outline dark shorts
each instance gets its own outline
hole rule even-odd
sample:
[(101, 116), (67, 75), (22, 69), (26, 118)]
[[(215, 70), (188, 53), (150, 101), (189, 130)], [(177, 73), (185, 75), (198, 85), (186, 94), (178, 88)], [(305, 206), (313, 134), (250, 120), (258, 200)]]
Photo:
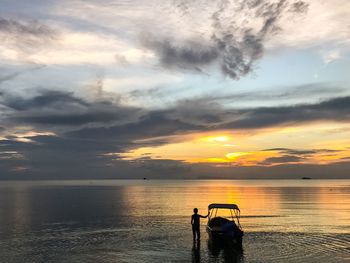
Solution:
[(192, 225), (192, 230), (194, 237), (196, 234), (198, 238), (200, 235), (200, 227), (196, 225)]
[(192, 230), (195, 231), (195, 230), (198, 231), (200, 230), (200, 226), (198, 225), (192, 225)]

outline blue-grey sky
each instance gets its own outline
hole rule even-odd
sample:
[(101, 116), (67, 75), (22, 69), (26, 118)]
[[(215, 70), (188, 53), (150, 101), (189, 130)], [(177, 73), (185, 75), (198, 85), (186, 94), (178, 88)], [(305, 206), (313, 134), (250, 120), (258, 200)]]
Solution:
[(4, 179), (45, 178), (133, 178), (142, 177), (167, 178), (269, 178), (296, 178), (303, 176), (326, 178), (350, 178), (346, 172), (350, 159), (350, 73), (350, 3), (346, 0), (323, 1), (273, 0), (163, 1), (59, 0), (2, 0), (0, 12), (0, 153), (0, 177)]

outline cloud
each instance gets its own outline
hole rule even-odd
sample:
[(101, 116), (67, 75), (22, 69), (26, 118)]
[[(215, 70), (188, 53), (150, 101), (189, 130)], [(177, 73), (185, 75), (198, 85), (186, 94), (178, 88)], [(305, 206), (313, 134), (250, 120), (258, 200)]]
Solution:
[(108, 127), (84, 128), (75, 131), (69, 132), (66, 135), (70, 137), (79, 138), (86, 138), (102, 140), (118, 140), (122, 141), (124, 140), (128, 141), (139, 140), (163, 136), (167, 136), (194, 131), (205, 129), (205, 126), (198, 125), (180, 120), (181, 119), (171, 118), (166, 116), (165, 112), (151, 112), (142, 116), (137, 120), (133, 122), (122, 125), (116, 125)]
[(276, 107), (264, 107), (252, 109), (236, 110), (231, 112), (232, 116), (237, 119), (228, 122), (221, 127), (236, 129), (253, 129), (264, 128), (282, 125), (320, 121), (343, 121), (347, 122), (350, 121), (350, 97), (342, 97), (328, 100), (315, 104), (304, 104), (292, 106)]
[(67, 92), (44, 90), (41, 94), (31, 98), (14, 97), (10, 96), (5, 99), (2, 104), (12, 109), (19, 111), (27, 111), (33, 109), (42, 109), (46, 107), (54, 107), (63, 110), (66, 106), (70, 105), (85, 106), (89, 105), (81, 99), (74, 97), (72, 93)]
[(273, 152), (277, 152), (281, 155), (277, 157), (271, 157), (267, 158), (258, 164), (263, 165), (272, 165), (288, 163), (299, 163), (308, 162), (312, 161), (312, 158), (316, 158), (316, 160), (319, 155), (325, 155), (323, 154), (329, 155), (329, 154), (342, 152), (344, 150), (326, 149), (312, 149), (304, 150), (300, 149), (278, 148), (273, 148), (269, 149), (265, 149), (261, 151)]
[(349, 91), (345, 86), (337, 85), (333, 83), (314, 83), (309, 83), (293, 86), (281, 86), (265, 90), (239, 92), (220, 94), (208, 96), (207, 101), (217, 101), (221, 103), (235, 102), (236, 107), (245, 103), (254, 102), (254, 105), (261, 104), (266, 104), (270, 105), (271, 102), (284, 104), (291, 104), (294, 102), (302, 102), (304, 101), (310, 104), (312, 101), (319, 102), (317, 101), (349, 95)]
[(69, 133), (70, 136), (80, 136), (84, 138), (128, 138), (140, 139), (171, 135), (196, 131), (201, 131), (229, 129), (257, 129), (277, 126), (319, 121), (350, 121), (350, 97), (335, 98), (315, 104), (304, 104), (292, 106), (276, 107), (266, 107), (246, 109), (230, 109), (222, 108), (219, 104), (198, 100), (189, 100), (181, 101), (174, 107), (162, 110), (149, 110), (123, 106), (106, 101), (88, 102), (75, 97), (70, 93), (44, 92), (44, 94), (28, 99), (10, 98), (2, 104), (15, 110), (8, 119), (20, 123), (48, 125), (70, 125), (77, 127), (82, 124), (95, 123), (100, 123), (100, 127), (86, 127)]
[(323, 57), (325, 64), (329, 64), (335, 61), (336, 60), (340, 59), (342, 57), (340, 51), (341, 50), (332, 50), (324, 54), (324, 59)]
[(0, 85), (5, 82), (11, 80), (15, 78), (21, 74), (20, 72), (14, 72), (12, 73), (4, 75), (6, 74), (4, 74), (0, 75)]
[(25, 23), (16, 21), (15, 20), (2, 18), (0, 16), (0, 31), (5, 32), (10, 34), (21, 35), (27, 35), (39, 37), (50, 37), (53, 32), (53, 30), (46, 26), (36, 21), (33, 21)]
[[(281, 17), (288, 13), (298, 13), (307, 11), (307, 4), (301, 1), (296, 2), (283, 0), (274, 2), (266, 1), (237, 1), (233, 2), (225, 0), (217, 1), (216, 6), (212, 6), (209, 16), (211, 23), (209, 37), (204, 37), (195, 40), (187, 38), (180, 40), (159, 35), (149, 34), (143, 35), (143, 40), (144, 46), (152, 50), (158, 55), (161, 65), (171, 69), (188, 70), (192, 70), (200, 72), (205, 72), (209, 65), (217, 64), (223, 74), (229, 76), (230, 78), (237, 79), (251, 72), (255, 61), (259, 60), (263, 56), (264, 50), (264, 42), (279, 30), (278, 24)], [(199, 3), (195, 2), (191, 5), (197, 5), (197, 8), (193, 8), (187, 1), (178, 1), (176, 6), (182, 13), (182, 19), (187, 16), (193, 16), (193, 12), (197, 12)], [(239, 14), (240, 18), (236, 18)]]
[(271, 165), (285, 163), (296, 163), (300, 162), (304, 160), (304, 158), (302, 157), (291, 155), (281, 155), (283, 156), (275, 157), (271, 157), (267, 158), (262, 162), (259, 164), (264, 165)]
[(27, 52), (35, 50), (40, 47), (49, 45), (52, 41), (56, 40), (58, 36), (58, 32), (50, 27), (46, 25), (34, 20), (30, 21), (19, 21), (12, 19), (7, 19), (0, 16), (0, 35), (2, 39), (2, 45), (8, 46), (11, 48), (15, 48), (19, 50)]
[[(260, 168), (266, 172), (288, 171), (292, 169), (300, 170), (300, 174), (323, 176), (319, 168), (298, 163), (317, 155), (331, 153), (338, 150), (322, 149), (305, 149), (273, 148), (263, 150), (279, 152), (281, 156), (268, 158), (252, 168), (243, 167), (229, 168), (222, 167), (214, 169), (213, 165), (199, 165), (164, 159), (151, 159), (147, 156), (134, 160), (125, 160), (122, 154), (141, 147), (161, 145), (168, 143), (170, 135), (184, 134), (194, 132), (220, 130), (234, 123), (236, 118), (240, 125), (243, 118), (247, 119), (243, 127), (260, 116), (263, 120), (249, 128), (259, 128), (272, 127), (292, 122), (323, 120), (343, 120), (348, 117), (349, 106), (348, 97), (333, 99), (314, 104), (279, 107), (234, 110), (226, 109), (218, 104), (200, 100), (194, 101), (187, 100), (179, 101), (177, 105), (161, 110), (149, 110), (123, 106), (107, 98), (101, 101), (90, 101), (80, 98), (69, 92), (41, 90), (39, 94), (26, 98), (3, 94), (2, 104), (12, 111), (6, 120), (15, 125), (28, 124), (35, 128), (46, 126), (58, 135), (42, 135), (22, 137), (12, 136), (0, 141), (1, 156), (0, 161), (1, 178), (61, 178), (119, 178), (138, 178), (142, 177), (161, 178), (166, 172), (169, 177), (185, 176), (187, 178), (195, 178), (199, 176), (212, 176), (218, 174), (228, 179), (233, 172), (237, 173), (237, 178), (244, 178), (250, 171), (256, 175), (261, 174)], [(340, 167), (345, 167), (344, 163), (325, 166), (329, 171), (336, 171), (338, 176), (343, 176)], [(78, 111), (96, 117), (78, 119)], [(246, 129), (239, 125), (234, 125), (230, 129)], [(42, 119), (34, 119), (40, 112)], [(294, 119), (284, 116), (285, 112)], [(263, 168), (271, 165), (271, 170)], [(292, 178), (288, 173), (285, 177)], [(19, 116), (26, 116), (20, 120)]]
[[(224, 107), (219, 103), (204, 98), (192, 99), (178, 101), (175, 105), (171, 105), (167, 108), (155, 110), (123, 105), (120, 101), (113, 98), (104, 96), (94, 100), (88, 100), (77, 97), (73, 92), (42, 90), (33, 96), (26, 98), (5, 93), (0, 95), (0, 104), (3, 108), (3, 121), (11, 126), (25, 124), (40, 128), (45, 127), (55, 131), (56, 128), (68, 136), (87, 138), (107, 138), (120, 139), (125, 138), (137, 140), (162, 136), (167, 136), (198, 131), (222, 130), (227, 129), (239, 130), (248, 129), (257, 129), (319, 121), (327, 121), (350, 122), (350, 97), (335, 98), (312, 104), (301, 104), (286, 106), (247, 108), (235, 109)], [(66, 125), (67, 129), (63, 129)]]
[(126, 149), (124, 145), (115, 143), (75, 138), (66, 138), (55, 136), (36, 136), (31, 138), (31, 142), (24, 142), (13, 140), (0, 140), (0, 147), (1, 151), (0, 158), (0, 179), (8, 179), (12, 180), (19, 179), (83, 179), (134, 178), (185, 178), (189, 179), (204, 178), (248, 179), (253, 178), (297, 178), (305, 176), (316, 178), (348, 178), (348, 172), (350, 168), (350, 163), (345, 159), (340, 162), (322, 165), (294, 163), (301, 157), (283, 156), (267, 160), (270, 165), (263, 164), (252, 166), (223, 165), (219, 167), (215, 164), (190, 164), (175, 160), (159, 159), (155, 160), (145, 157), (130, 161), (122, 159), (119, 154), (106, 154), (122, 152)]
[[(107, 157), (99, 158), (99, 154), (108, 151), (118, 151), (119, 147), (117, 145), (113, 145), (100, 142), (86, 141), (77, 139), (73, 140), (56, 136), (37, 136), (30, 137), (30, 141), (24, 142), (13, 139), (3, 140), (0, 141), (0, 147), (3, 152), (16, 152), (24, 158), (13, 158), (8, 153), (9, 159), (5, 160), (0, 160), (0, 168), (4, 177), (14, 173), (15, 174), (29, 175), (33, 178), (48, 173), (45, 177), (50, 177), (50, 174), (60, 175), (64, 178), (66, 172), (69, 178), (74, 172), (83, 172), (93, 168), (96, 173), (96, 169), (105, 167), (108, 162)], [(25, 171), (17, 171), (15, 167), (25, 167)]]
[(291, 9), (289, 9), (293, 12), (306, 12), (308, 10), (309, 6), (308, 4), (302, 1), (297, 1), (299, 2), (296, 2), (291, 5)]
[(66, 138), (58, 136), (45, 136), (30, 137), (30, 141), (18, 141), (15, 139), (0, 140), (0, 179), (35, 179), (96, 178), (141, 178), (145, 177), (162, 178), (170, 176), (174, 178), (178, 177), (179, 173), (183, 175), (187, 174), (190, 170), (189, 166), (181, 161), (168, 160), (164, 159), (154, 160), (147, 158), (143, 158), (131, 161), (125, 160), (117, 154), (128, 150), (133, 144), (126, 141), (118, 142), (89, 140), (78, 138)]
[[(299, 17), (301, 19), (292, 19), (285, 17), (281, 19), (281, 25), (284, 30), (280, 32), (280, 34), (269, 41), (266, 46), (270, 51), (286, 47), (291, 48), (312, 49), (321, 52), (324, 57), (325, 64), (340, 57), (346, 57), (349, 51), (349, 30), (350, 20), (348, 15), (350, 6), (348, 0), (337, 0), (330, 2), (321, 2), (317, 0), (308, 0), (307, 15)], [(317, 32), (317, 34), (310, 34), (310, 32)], [(298, 5), (295, 6), (298, 10)], [(305, 8), (301, 6), (303, 10)]]
[[(122, 99), (133, 101), (146, 101), (145, 106), (149, 105), (149, 101), (158, 108), (160, 103), (162, 108), (163, 107), (175, 104), (179, 107), (190, 107), (191, 104), (202, 104), (201, 109), (205, 110), (208, 107), (214, 116), (217, 112), (213, 108), (221, 107), (229, 108), (242, 109), (254, 107), (274, 106), (318, 103), (333, 98), (341, 97), (350, 95), (349, 89), (347, 89), (345, 84), (313, 82), (304, 84), (296, 85), (277, 86), (263, 89), (249, 91), (245, 91), (241, 89), (219, 89), (212, 87), (212, 92), (200, 93), (200, 95), (193, 95), (191, 99), (187, 96), (191, 87), (184, 85), (185, 86), (158, 85), (153, 88), (135, 89), (127, 93), (122, 95)], [(197, 86), (192, 89), (196, 90)]]
[(98, 100), (89, 102), (81, 98), (76, 97), (73, 93), (69, 92), (58, 91), (42, 90), (39, 94), (32, 97), (25, 98), (6, 94), (2, 96), (2, 100), (0, 100), (0, 104), (7, 108), (7, 120), (18, 124), (47, 125), (63, 126), (67, 125), (76, 127), (83, 124), (96, 123), (103, 123), (104, 125), (111, 122), (122, 122), (132, 121), (138, 113), (139, 109), (133, 107), (123, 106), (115, 103), (109, 99)]
[(273, 148), (269, 149), (266, 149), (262, 151), (273, 151), (280, 152), (285, 154), (302, 156), (305, 155), (310, 155), (324, 153), (330, 153), (339, 152), (343, 150), (325, 149), (318, 149), (302, 150), (298, 149), (280, 148)]
[(168, 68), (176, 69), (181, 70), (192, 70), (202, 72), (201, 67), (210, 64), (218, 59), (219, 55), (218, 50), (214, 47), (206, 46), (195, 41), (182, 44), (183, 46), (175, 45), (174, 41), (169, 39), (159, 40), (155, 39), (150, 35), (143, 37), (143, 42), (146, 47), (156, 51), (162, 65)]

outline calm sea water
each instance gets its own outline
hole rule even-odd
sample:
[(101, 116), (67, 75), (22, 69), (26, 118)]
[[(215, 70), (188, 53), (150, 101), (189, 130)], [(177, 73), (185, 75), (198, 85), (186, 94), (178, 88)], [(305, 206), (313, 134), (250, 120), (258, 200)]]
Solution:
[[(165, 181), (109, 180), (107, 181), (46, 181), (24, 182), (0, 182), (0, 262), (243, 262), (350, 262), (350, 180), (270, 180), (248, 181)], [(206, 220), (202, 219), (202, 239), (199, 247), (193, 246), (190, 219), (194, 207), (198, 207), (200, 213), (206, 214), (208, 204), (213, 202), (236, 203), (241, 209), (242, 218), (241, 223), (245, 233), (242, 252), (226, 246), (214, 246), (209, 242), (205, 229)]]

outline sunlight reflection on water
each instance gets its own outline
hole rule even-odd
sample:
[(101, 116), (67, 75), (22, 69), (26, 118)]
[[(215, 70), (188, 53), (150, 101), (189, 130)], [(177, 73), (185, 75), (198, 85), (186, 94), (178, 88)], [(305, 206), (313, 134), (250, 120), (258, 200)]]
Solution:
[[(2, 182), (0, 186), (0, 262), (94, 262), (337, 262), (350, 262), (350, 180), (312, 180), (210, 181), (160, 181), (113, 180), (109, 181), (70, 181)], [(208, 242), (205, 227), (206, 220), (202, 220), (202, 239), (199, 247), (193, 246), (190, 225), (190, 218), (193, 207), (198, 207), (200, 213), (206, 214), (208, 203), (235, 203), (239, 205), (242, 215), (241, 223), (245, 232), (243, 248), (243, 253), (226, 247), (214, 247)]]

